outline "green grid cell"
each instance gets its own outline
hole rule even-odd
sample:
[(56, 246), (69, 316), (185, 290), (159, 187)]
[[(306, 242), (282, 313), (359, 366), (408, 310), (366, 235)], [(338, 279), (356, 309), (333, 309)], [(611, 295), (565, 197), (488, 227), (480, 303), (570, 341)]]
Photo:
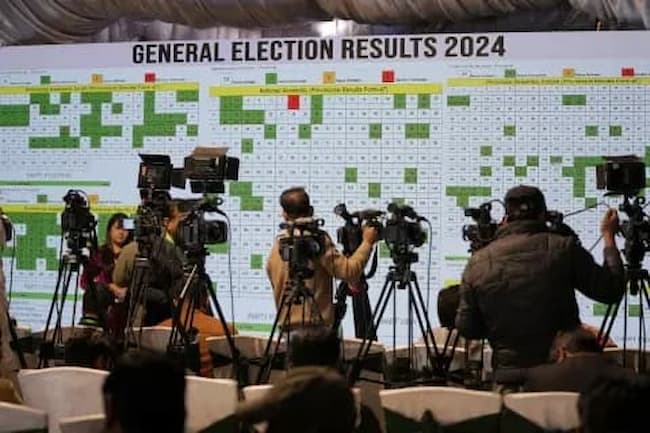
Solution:
[(640, 305), (638, 304), (632, 304), (628, 305), (628, 317), (640, 317)]
[(608, 307), (606, 304), (598, 303), (594, 303), (592, 306), (592, 312), (594, 316), (598, 317), (602, 317), (606, 314)]
[(449, 95), (447, 98), (447, 106), (470, 106), (470, 96), (468, 95)]
[(527, 176), (527, 167), (525, 166), (516, 166), (515, 169), (515, 176), (518, 177), (523, 177)]
[(505, 69), (504, 73), (504, 77), (507, 78), (515, 78), (516, 76), (516, 69)]
[(249, 196), (247, 197), (241, 197), (241, 202), (240, 211), (251, 211), (260, 212), (264, 210), (264, 197)]
[(310, 122), (313, 124), (323, 124), (323, 95), (312, 95), (311, 98), (311, 103)]
[(406, 202), (405, 198), (400, 197), (396, 197), (391, 200), (391, 203), (395, 203), (397, 205), (401, 206), (405, 204)]
[[(108, 92), (86, 92), (81, 94), (81, 102), (90, 105), (91, 109), (90, 113), (80, 115), (80, 134), (85, 137), (89, 137), (91, 142), (91, 148), (97, 148), (101, 147), (101, 139), (105, 137), (118, 137), (122, 135), (122, 126), (118, 125), (102, 125), (102, 104), (112, 104), (112, 93)], [(135, 137), (139, 133), (144, 132), (146, 128), (142, 125), (137, 125), (133, 127), (133, 134), (134, 138), (133, 147), (139, 147)], [(146, 93), (154, 93), (152, 92), (145, 92), (144, 115), (144, 120), (146, 125), (148, 116), (147, 109), (155, 102), (148, 101)], [(175, 125), (173, 131), (171, 135), (175, 135)]]
[(70, 126), (65, 125), (59, 127), (59, 135), (62, 137), (69, 137), (70, 135)]
[(431, 107), (431, 95), (427, 94), (419, 94), (417, 99), (418, 103), (418, 108), (421, 109), (430, 109)]
[(254, 143), (253, 139), (251, 138), (243, 138), (241, 142), (241, 153), (244, 154), (249, 154), (253, 153)]
[(228, 243), (220, 243), (222, 244), (209, 245), (208, 244), (207, 249), (210, 253), (214, 254), (225, 255), (229, 253), (230, 249), (230, 244)]
[(562, 96), (562, 105), (567, 106), (585, 106), (587, 97), (583, 94), (567, 94)]
[(613, 125), (609, 126), (609, 136), (612, 137), (618, 137), (622, 136), (622, 126), (618, 125)]
[(516, 135), (516, 126), (514, 125), (505, 125), (503, 129), (503, 132), (504, 136), (509, 137), (515, 137)]
[(198, 102), (199, 100), (199, 93), (198, 89), (196, 90), (180, 90), (176, 91), (176, 101), (181, 103), (184, 102)]
[(445, 192), (447, 196), (456, 198), (456, 204), (460, 207), (465, 208), (469, 207), (471, 197), (490, 197), (492, 192), (491, 187), (475, 186), (447, 186)]
[(370, 182), (372, 183), (368, 183), (368, 197), (371, 198), (381, 198), (381, 184), (379, 183), (374, 183)]
[(278, 81), (278, 74), (276, 73), (266, 73), (265, 76), (265, 83), (268, 85), (276, 85)]
[(30, 104), (35, 104), (39, 105), (39, 114), (44, 115), (60, 115), (60, 104), (52, 104), (50, 101), (50, 93), (31, 93), (30, 96)]
[(587, 197), (589, 198), (585, 198), (585, 207), (589, 208), (597, 206), (598, 202), (598, 199), (594, 197)]
[(382, 243), (379, 244), (379, 257), (385, 259), (386, 259), (391, 257), (390, 250), (386, 244), (382, 242)]
[(246, 181), (234, 181), (229, 184), (229, 195), (239, 197), (248, 197), (252, 196), (253, 192), (253, 186), (252, 182)]
[(430, 136), (430, 125), (425, 123), (407, 123), (405, 126), (405, 139), (428, 139)]
[(40, 204), (43, 204), (48, 203), (48, 195), (46, 194), (37, 194), (36, 198), (36, 202)]
[(298, 138), (301, 139), (311, 139), (312, 137), (312, 129), (311, 124), (300, 124), (298, 130)]
[(588, 137), (597, 137), (599, 132), (599, 130), (598, 126), (592, 125), (587, 125), (589, 126), (585, 126), (585, 136)]
[(264, 125), (264, 138), (267, 139), (276, 139), (277, 137), (277, 126), (274, 124), (268, 124)]
[(372, 139), (382, 139), (382, 124), (378, 123), (374, 124), (370, 124), (369, 127), (369, 138)]
[(29, 148), (34, 149), (73, 149), (80, 148), (80, 141), (79, 137), (29, 137)]
[(485, 157), (489, 157), (493, 155), (493, 151), (492, 146), (481, 146), (480, 151), (480, 156)]
[(492, 176), (492, 167), (488, 166), (481, 166), (480, 169), (480, 175), (486, 177)]
[(526, 165), (529, 167), (538, 167), (539, 165), (539, 156), (533, 155), (528, 155), (527, 158)]
[(111, 110), (112, 114), (122, 114), (123, 112), (123, 104), (121, 103), (113, 103), (111, 106)]
[(562, 164), (563, 160), (563, 157), (561, 156), (550, 156), (549, 159), (550, 164), (556, 165), (558, 164)]
[(198, 125), (194, 124), (188, 124), (186, 127), (186, 135), (189, 137), (194, 137), (198, 136)]
[(44, 76), (40, 76), (40, 84), (43, 85), (51, 84), (51, 76), (47, 75), (42, 75)]
[(406, 107), (406, 95), (404, 94), (395, 94), (394, 97), (394, 103), (393, 105), (394, 109), (405, 109)]
[(64, 92), (60, 94), (60, 103), (63, 104), (69, 104), (71, 101), (71, 94), (68, 92)]
[(508, 156), (503, 156), (503, 166), (506, 167), (514, 167), (516, 164), (516, 157), (511, 155), (506, 155)]
[(358, 171), (356, 167), (346, 167), (345, 169), (345, 173), (344, 180), (345, 178), (345, 183), (356, 183), (357, 181)]
[(411, 168), (405, 168), (404, 171), (404, 183), (407, 184), (417, 184), (418, 177), (418, 173), (417, 168), (413, 167), (409, 167)]
[(13, 104), (11, 105), (0, 105), (0, 127), (26, 127), (30, 125), (30, 105), (19, 105)]
[(263, 255), (259, 254), (252, 254), (250, 257), (250, 268), (254, 270), (259, 270), (263, 269), (264, 265), (263, 264)]

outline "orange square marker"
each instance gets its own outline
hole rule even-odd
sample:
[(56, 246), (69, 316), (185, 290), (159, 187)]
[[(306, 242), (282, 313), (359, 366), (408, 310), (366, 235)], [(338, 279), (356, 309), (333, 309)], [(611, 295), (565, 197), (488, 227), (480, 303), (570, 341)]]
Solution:
[(336, 83), (336, 72), (332, 71), (327, 71), (323, 73), (323, 84), (332, 84)]
[(103, 82), (103, 74), (92, 74), (91, 76), (91, 80), (92, 84), (102, 84)]

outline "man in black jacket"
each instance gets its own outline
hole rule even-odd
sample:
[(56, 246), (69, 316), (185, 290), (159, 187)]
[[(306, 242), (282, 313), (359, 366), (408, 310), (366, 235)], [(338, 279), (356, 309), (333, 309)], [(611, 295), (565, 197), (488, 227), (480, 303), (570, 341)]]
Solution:
[(488, 338), (493, 350), (492, 363), (497, 384), (508, 383), (508, 370), (526, 368), (541, 364), (547, 360), (551, 344), (558, 331), (575, 329), (580, 323), (574, 289), (599, 302), (610, 304), (619, 301), (624, 291), (624, 268), (613, 237), (618, 230), (618, 216), (614, 209), (607, 210), (601, 225), (604, 244), (603, 254), (605, 265), (601, 267), (595, 263), (591, 254), (582, 247), (574, 236), (566, 236), (549, 231), (545, 221), (547, 212), (544, 196), (538, 188), (520, 185), (508, 191), (505, 198), (506, 216), (492, 243), (475, 253), (471, 258), (464, 272), (461, 287), (461, 299), (456, 318), (456, 326), (463, 337), (470, 339)]
[(597, 382), (605, 378), (616, 377), (635, 377), (634, 371), (618, 365), (615, 361), (604, 354), (596, 336), (592, 333), (582, 328), (559, 334), (553, 345), (554, 363), (534, 367), (528, 370), (525, 374), (524, 390), (530, 392), (562, 391), (582, 393), (586, 391)]

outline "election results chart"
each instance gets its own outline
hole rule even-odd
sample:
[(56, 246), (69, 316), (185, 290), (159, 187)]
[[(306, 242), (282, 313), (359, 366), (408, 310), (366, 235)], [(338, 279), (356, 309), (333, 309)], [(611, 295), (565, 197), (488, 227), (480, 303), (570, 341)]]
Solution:
[[(433, 325), (437, 325), (436, 302), (438, 290), (459, 280), (470, 253), (461, 228), (472, 223), (463, 210), (503, 196), (510, 187), (520, 184), (538, 185), (545, 193), (548, 207), (566, 214), (593, 208), (565, 219), (588, 249), (598, 241), (600, 218), (608, 206), (618, 206), (621, 197), (607, 197), (596, 188), (595, 169), (605, 155), (635, 154), (649, 163), (650, 58), (645, 32), (583, 33), (388, 36), (324, 39), (273, 39), (19, 47), (0, 48), (0, 204), (15, 223), (17, 238), (2, 254), (6, 275), (13, 263), (12, 314), (37, 330), (43, 326), (56, 281), (60, 249), (62, 197), (70, 188), (86, 191), (103, 241), (107, 219), (113, 212), (133, 213), (138, 203), (137, 174), (140, 154), (169, 154), (176, 166), (198, 145), (227, 146), (229, 156), (241, 158), (239, 181), (227, 182), (222, 209), (230, 216), (232, 234), (229, 243), (208, 246), (207, 267), (227, 316), (233, 316), (242, 332), (267, 332), (276, 313), (264, 264), (281, 222), (278, 197), (282, 190), (296, 185), (308, 188), (316, 213), (334, 240), (343, 221), (331, 212), (338, 203), (345, 203), (351, 211), (372, 208), (383, 210), (392, 202), (410, 205), (429, 221), (426, 244), (416, 250), (420, 259), (414, 265)], [(398, 291), (395, 314), (390, 304), (378, 334), (389, 340), (394, 317), (398, 325), (398, 341), (405, 342), (408, 321), (407, 294)], [(379, 268), (369, 285), (373, 307), (392, 261), (386, 246), (378, 244)], [(599, 326), (605, 306), (579, 296), (581, 320)], [(636, 345), (639, 296), (628, 299), (628, 344)], [(612, 333), (615, 340), (622, 339), (622, 311)], [(351, 317), (345, 318), (344, 333), (352, 336)], [(174, 197), (193, 197), (189, 191), (171, 190)], [(601, 242), (592, 249), (597, 262), (601, 262)], [(493, 217), (500, 218), (504, 211), (494, 202)]]

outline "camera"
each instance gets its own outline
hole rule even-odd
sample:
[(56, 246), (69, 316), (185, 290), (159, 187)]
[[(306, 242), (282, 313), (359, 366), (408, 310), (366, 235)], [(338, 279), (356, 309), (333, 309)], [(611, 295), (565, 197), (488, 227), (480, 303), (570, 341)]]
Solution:
[(160, 236), (162, 229), (162, 221), (165, 216), (171, 196), (169, 192), (171, 188), (184, 189), (188, 180), (193, 193), (200, 193), (204, 195), (203, 200), (179, 200), (179, 211), (189, 213), (179, 226), (178, 241), (190, 255), (205, 253), (205, 245), (224, 243), (228, 240), (228, 227), (226, 221), (210, 218), (215, 214), (226, 215), (217, 207), (222, 204), (221, 198), (210, 196), (216, 193), (223, 193), (225, 189), (224, 180), (238, 180), (239, 168), (239, 159), (226, 156), (227, 148), (218, 148), (196, 147), (191, 155), (184, 158), (183, 168), (174, 168), (168, 155), (140, 155), (141, 160), (138, 181), (142, 203), (138, 210), (135, 225), (135, 238), (144, 242), (152, 236)]
[(334, 209), (334, 213), (345, 220), (345, 225), (337, 229), (337, 240), (343, 247), (343, 251), (345, 255), (351, 255), (361, 244), (363, 240), (363, 234), (362, 229), (364, 224), (370, 227), (375, 228), (378, 234), (378, 240), (383, 240), (383, 225), (381, 219), (384, 215), (384, 211), (370, 209), (349, 213), (345, 203), (340, 203)]
[(66, 242), (66, 246), (73, 255), (79, 255), (84, 248), (97, 249), (97, 241), (95, 229), (97, 222), (94, 216), (91, 212), (85, 193), (79, 190), (69, 190), (63, 198), (65, 205), (64, 211), (61, 215), (61, 225), (64, 238)]
[(492, 202), (487, 202), (482, 204), (477, 208), (468, 208), (464, 209), (464, 215), (473, 219), (476, 224), (472, 224), (464, 225), (462, 229), (463, 241), (470, 241), (470, 252), (475, 252), (487, 245), (494, 239), (498, 226), (491, 214), (492, 208)]
[(624, 155), (626, 156), (605, 157), (606, 162), (596, 167), (597, 187), (600, 190), (607, 190), (610, 195), (620, 194), (629, 197), (638, 195), (640, 191), (646, 187), (646, 168), (644, 163), (641, 159), (634, 155)]
[(179, 210), (187, 214), (180, 224), (178, 230), (178, 238), (182, 247), (190, 257), (203, 252), (206, 245), (212, 245), (224, 243), (228, 241), (228, 227), (226, 221), (221, 220), (214, 218), (214, 214), (219, 214), (225, 217), (225, 214), (218, 208), (224, 201), (219, 197), (211, 195), (206, 195), (202, 200), (189, 200), (179, 201)]
[(605, 157), (606, 163), (596, 167), (597, 177), (597, 188), (607, 190), (607, 195), (624, 195), (623, 203), (619, 205), (619, 210), (627, 215), (628, 219), (620, 223), (620, 228), (625, 240), (623, 252), (629, 269), (634, 270), (640, 269), (646, 252), (650, 250), (650, 223), (644, 209), (646, 205), (646, 198), (638, 194), (646, 187), (646, 167), (644, 161), (634, 155), (627, 155), (615, 157)]
[(405, 205), (399, 205), (395, 203), (388, 204), (387, 210), (391, 215), (386, 221), (383, 233), (384, 239), (390, 251), (392, 259), (396, 263), (414, 263), (418, 261), (418, 257), (417, 253), (411, 252), (413, 248), (422, 246), (426, 240), (426, 234), (419, 223), (425, 219), (416, 213), (412, 207)]
[(325, 246), (324, 232), (320, 229), (324, 224), (324, 220), (311, 218), (300, 218), (296, 220), (280, 224), (280, 229), (285, 230), (286, 234), (279, 239), (280, 256), (284, 261), (289, 263), (290, 275), (295, 278), (300, 279), (312, 278), (314, 270), (310, 268), (309, 262), (322, 254), (324, 250)]

